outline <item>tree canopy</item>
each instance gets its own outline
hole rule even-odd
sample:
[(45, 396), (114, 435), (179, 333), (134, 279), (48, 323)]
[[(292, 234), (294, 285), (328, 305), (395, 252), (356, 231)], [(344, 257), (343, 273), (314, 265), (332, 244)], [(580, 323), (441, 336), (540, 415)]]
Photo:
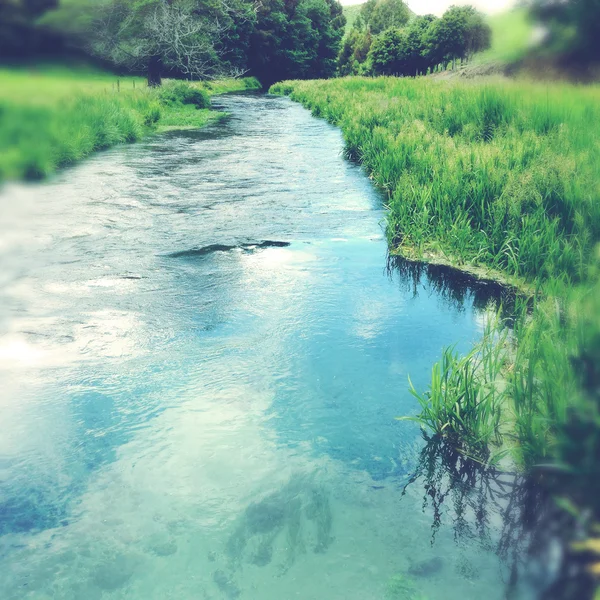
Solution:
[(542, 22), (548, 30), (549, 34), (546, 42), (546, 46), (568, 60), (585, 64), (600, 62), (600, 45), (598, 38), (600, 31), (600, 0), (532, 0), (533, 15)]
[(234, 38), (240, 44), (240, 33), (244, 32), (243, 24), (255, 22), (254, 6), (243, 0), (152, 0), (111, 0), (99, 6), (94, 28), (92, 47), (94, 52), (116, 64), (133, 69), (147, 71), (149, 85), (160, 85), (162, 74), (167, 71), (191, 78), (200, 79), (218, 75), (237, 69), (236, 60), (229, 43)]
[(335, 72), (337, 58), (344, 30), (345, 20), (341, 6), (337, 0), (263, 0), (258, 9), (256, 26), (251, 36), (248, 63), (250, 69), (265, 85), (286, 78), (319, 78), (332, 76)]
[(407, 24), (411, 16), (411, 12), (406, 3), (402, 0), (368, 0), (362, 7), (356, 25), (358, 28), (369, 29), (371, 34), (375, 35), (391, 28), (400, 28)]
[[(458, 59), (469, 60), (474, 53), (488, 48), (491, 41), (491, 30), (480, 13), (471, 6), (450, 7), (440, 20), (432, 15), (414, 17), (407, 23), (403, 19), (407, 12), (400, 8), (401, 0), (394, 0), (399, 17), (395, 21), (389, 18), (388, 22), (402, 22), (401, 26), (389, 26), (379, 32), (371, 28), (370, 23), (383, 0), (371, 0), (365, 5), (353, 29), (345, 39), (339, 56), (338, 69), (340, 74), (362, 73), (412, 75), (425, 74), (428, 70)], [(386, 10), (392, 5), (386, 3)]]

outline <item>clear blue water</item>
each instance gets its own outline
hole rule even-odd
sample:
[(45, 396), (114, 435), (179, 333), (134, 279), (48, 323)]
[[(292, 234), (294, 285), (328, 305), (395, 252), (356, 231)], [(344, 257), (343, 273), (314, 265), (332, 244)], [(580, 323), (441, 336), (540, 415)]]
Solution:
[(424, 491), (417, 485), (401, 495), (423, 443), (417, 426), (394, 418), (417, 413), (417, 402), (408, 392), (408, 376), (423, 389), (443, 346), (454, 343), (463, 351), (481, 336), (488, 290), (459, 281), (450, 292), (435, 268), (412, 278), (405, 263), (387, 268), (381, 200), (362, 171), (342, 158), (341, 133), (285, 98), (233, 95), (219, 100), (232, 117), (203, 130), (162, 134), (136, 145), (105, 152), (41, 185), (5, 187), (0, 198), (0, 255), (3, 266), (0, 283), (0, 598), (6, 599), (270, 599), (359, 600), (394, 598), (503, 598), (505, 570), (489, 543), (455, 541), (451, 510), (431, 546), (431, 509), (422, 509)]

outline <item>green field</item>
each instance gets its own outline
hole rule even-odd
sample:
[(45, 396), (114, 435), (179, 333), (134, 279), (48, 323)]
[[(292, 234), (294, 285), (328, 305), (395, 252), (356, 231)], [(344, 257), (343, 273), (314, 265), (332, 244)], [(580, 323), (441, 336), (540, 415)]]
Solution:
[[(136, 141), (146, 134), (168, 127), (199, 127), (220, 115), (207, 108), (198, 110), (194, 105), (177, 102), (166, 102), (159, 90), (148, 89), (143, 78), (121, 77), (89, 69), (69, 69), (58, 67), (48, 67), (41, 69), (0, 69), (0, 179), (32, 179), (44, 177), (58, 168), (75, 163), (93, 152), (121, 143)], [(258, 87), (256, 80), (248, 79), (214, 81), (209, 84), (193, 84), (196, 88), (205, 90), (208, 95)]]
[(481, 64), (493, 62), (511, 63), (523, 58), (532, 45), (535, 28), (526, 8), (519, 8), (504, 13), (488, 16), (487, 20), (492, 30), (492, 43), (491, 48), (483, 52), (476, 54), (473, 60), (474, 64)]
[(522, 291), (512, 315), (491, 315), (484, 338), (468, 356), (459, 356), (450, 348), (444, 351), (441, 362), (434, 366), (429, 390), (413, 390), (423, 409), (417, 420), (427, 429), (484, 464), (509, 458), (527, 468), (544, 463), (560, 464), (556, 494), (566, 494), (574, 515), (586, 509), (600, 516), (600, 499), (595, 486), (600, 479), (600, 467), (594, 457), (600, 450), (600, 412), (597, 398), (600, 358), (600, 177), (600, 85), (581, 87), (557, 82), (551, 85), (509, 80), (443, 81), (433, 79), (363, 78), (358, 77), (324, 81), (292, 81), (273, 85), (272, 92), (288, 95), (343, 130), (347, 157), (360, 162), (386, 197), (389, 250), (417, 259), (450, 264), (516, 285)]

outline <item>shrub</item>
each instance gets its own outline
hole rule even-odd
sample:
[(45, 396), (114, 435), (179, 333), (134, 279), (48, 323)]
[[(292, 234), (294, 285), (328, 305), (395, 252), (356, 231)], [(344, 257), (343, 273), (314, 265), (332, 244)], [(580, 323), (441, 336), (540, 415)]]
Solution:
[(193, 105), (198, 109), (209, 109), (211, 104), (208, 92), (183, 81), (177, 81), (175, 82), (170, 82), (161, 87), (158, 93), (162, 103), (166, 105)]

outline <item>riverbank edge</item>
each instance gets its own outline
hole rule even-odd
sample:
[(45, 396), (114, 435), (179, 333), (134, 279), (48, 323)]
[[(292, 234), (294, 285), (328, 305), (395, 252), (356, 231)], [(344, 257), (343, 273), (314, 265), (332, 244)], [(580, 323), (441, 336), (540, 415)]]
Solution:
[[(197, 129), (226, 118), (227, 114), (209, 107), (197, 108), (193, 105), (164, 101), (160, 93), (165, 87), (148, 88), (138, 77), (130, 80), (115, 77), (111, 87), (112, 76), (108, 74), (69, 73), (67, 77), (43, 72), (36, 74), (34, 86), (28, 72), (0, 70), (0, 186), (5, 182), (42, 180), (56, 172), (76, 164), (95, 153), (123, 143), (133, 143), (155, 134), (168, 131)], [(203, 94), (205, 98), (230, 93), (262, 89), (260, 82), (253, 77), (223, 79), (206, 82), (183, 82)], [(165, 80), (165, 86), (175, 83)]]
[[(512, 289), (526, 297), (531, 298), (538, 295), (538, 291), (535, 285), (525, 279), (491, 267), (485, 264), (475, 264), (461, 260), (454, 256), (435, 248), (435, 242), (426, 243), (421, 248), (405, 245), (388, 245), (388, 250), (391, 255), (427, 264), (450, 267), (467, 274), (479, 280), (490, 280)], [(280, 96), (285, 96), (309, 109), (306, 103), (299, 99), (293, 97), (293, 90), (290, 86), (293, 82), (288, 81), (272, 84), (267, 93)], [(339, 124), (332, 121), (325, 114), (316, 116), (325, 120), (343, 132)], [(372, 173), (359, 161), (361, 167), (365, 169), (366, 174), (372, 179)], [(280, 83), (284, 83), (287, 87), (280, 87)], [(384, 205), (385, 210), (389, 211), (388, 207)]]
[[(549, 289), (541, 283), (510, 274), (485, 264), (472, 264), (438, 249), (436, 240), (430, 240), (417, 247), (402, 245), (395, 245), (388, 238), (389, 254), (428, 264), (447, 266), (468, 274), (480, 280), (491, 280), (514, 290), (521, 300), (519, 312), (514, 315), (513, 323), (518, 323), (521, 330), (528, 328), (534, 329), (532, 323), (537, 315), (541, 321), (549, 318), (547, 313), (552, 313), (553, 308), (547, 306), (556, 303), (567, 303), (572, 300), (568, 297), (577, 295), (568, 293), (568, 288)], [(512, 437), (514, 444), (514, 457), (521, 468), (525, 470), (536, 462), (527, 459), (520, 447), (527, 444), (527, 440), (516, 426), (517, 400), (505, 392), (506, 384), (506, 375), (515, 367), (517, 356), (522, 354), (515, 338), (511, 344), (504, 344), (504, 350), (500, 353), (500, 344), (496, 345), (499, 351), (497, 362), (503, 362), (502, 371), (494, 385), (503, 400), (495, 406), (501, 416), (502, 424), (497, 430)], [(294, 95), (294, 84), (302, 82), (286, 81), (272, 86), (269, 90), (271, 94), (288, 97), (311, 110), (309, 103)], [(475, 344), (472, 352), (469, 356), (473, 357), (472, 363), (477, 363), (477, 356), (484, 344), (485, 340)], [(345, 133), (338, 123), (328, 117), (327, 111), (320, 111), (315, 115), (326, 120)], [(491, 337), (500, 335), (505, 326), (503, 322), (498, 321), (490, 333)], [(377, 173), (370, 169), (358, 160), (372, 181)], [(561, 309), (552, 319), (556, 316), (556, 324), (561, 321), (565, 309)], [(506, 443), (496, 444), (489, 442), (502, 452)], [(523, 369), (528, 370), (527, 361), (521, 358)], [(423, 421), (423, 429), (430, 429)], [(437, 433), (446, 435), (443, 429)], [(568, 345), (565, 341), (565, 354)], [(429, 392), (421, 396), (425, 398)], [(385, 206), (387, 212), (390, 207)]]

